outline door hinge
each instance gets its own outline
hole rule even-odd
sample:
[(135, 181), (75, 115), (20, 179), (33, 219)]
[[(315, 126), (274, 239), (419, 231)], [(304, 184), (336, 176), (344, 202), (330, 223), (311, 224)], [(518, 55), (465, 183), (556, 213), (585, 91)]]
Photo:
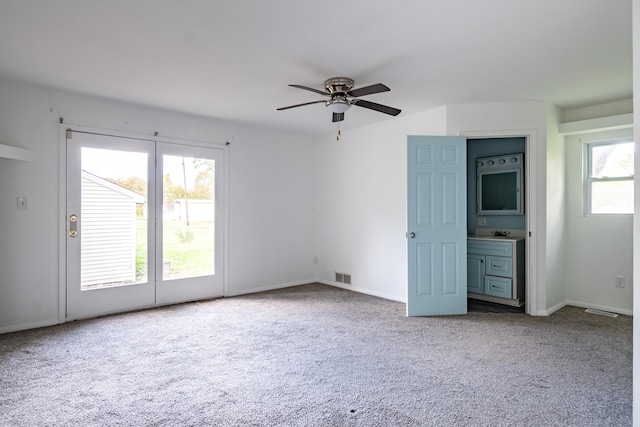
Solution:
[(72, 139), (72, 131), (71, 129), (67, 129), (66, 132), (66, 139), (68, 140)]

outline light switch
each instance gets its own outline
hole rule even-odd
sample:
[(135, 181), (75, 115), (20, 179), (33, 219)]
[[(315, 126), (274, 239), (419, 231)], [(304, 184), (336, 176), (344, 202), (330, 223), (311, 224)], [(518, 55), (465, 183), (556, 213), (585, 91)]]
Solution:
[(24, 211), (28, 210), (28, 201), (27, 197), (18, 197), (17, 200), (17, 209), (20, 211)]

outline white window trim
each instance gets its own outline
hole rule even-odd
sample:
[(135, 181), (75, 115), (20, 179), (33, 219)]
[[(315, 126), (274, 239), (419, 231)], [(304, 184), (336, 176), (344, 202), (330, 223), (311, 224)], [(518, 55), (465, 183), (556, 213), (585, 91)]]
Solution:
[(583, 143), (583, 179), (584, 185), (583, 189), (584, 201), (583, 211), (585, 217), (629, 217), (633, 215), (633, 212), (629, 213), (591, 213), (591, 190), (593, 182), (612, 182), (629, 181), (634, 182), (634, 175), (619, 177), (615, 177), (595, 178), (591, 177), (591, 168), (592, 164), (591, 157), (591, 147), (611, 145), (625, 143), (634, 143), (633, 138), (617, 138), (604, 141), (592, 141)]

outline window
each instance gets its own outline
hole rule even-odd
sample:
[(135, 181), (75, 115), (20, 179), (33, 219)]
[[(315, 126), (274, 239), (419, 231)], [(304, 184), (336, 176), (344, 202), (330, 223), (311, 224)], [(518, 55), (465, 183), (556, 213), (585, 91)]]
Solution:
[(632, 214), (634, 209), (634, 143), (630, 141), (618, 141), (614, 142), (596, 143), (587, 144), (586, 156), (585, 205), (586, 214), (600, 215), (605, 214)]

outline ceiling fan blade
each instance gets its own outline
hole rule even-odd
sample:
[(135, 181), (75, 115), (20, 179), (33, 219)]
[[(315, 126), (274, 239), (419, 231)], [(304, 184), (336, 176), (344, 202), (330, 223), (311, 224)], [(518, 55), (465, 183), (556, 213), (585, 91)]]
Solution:
[(346, 94), (352, 97), (356, 97), (383, 92), (390, 91), (390, 87), (389, 89), (385, 84), (378, 83), (372, 85), (359, 88), (351, 90)]
[(342, 113), (333, 113), (332, 122), (339, 122), (344, 120), (344, 112)]
[(308, 87), (300, 85), (290, 84), (289, 86), (301, 89), (310, 91), (326, 96), (330, 96), (330, 93), (325, 91), (320, 90), (313, 88)]
[(353, 100), (354, 105), (366, 108), (387, 114), (394, 116), (400, 115), (401, 110), (391, 107), (364, 100), (358, 99)]
[(299, 107), (313, 104), (320, 103), (324, 103), (327, 101), (321, 100), (317, 101), (315, 101), (299, 104), (289, 106), (285, 107), (277, 108), (277, 110), (284, 110)]

